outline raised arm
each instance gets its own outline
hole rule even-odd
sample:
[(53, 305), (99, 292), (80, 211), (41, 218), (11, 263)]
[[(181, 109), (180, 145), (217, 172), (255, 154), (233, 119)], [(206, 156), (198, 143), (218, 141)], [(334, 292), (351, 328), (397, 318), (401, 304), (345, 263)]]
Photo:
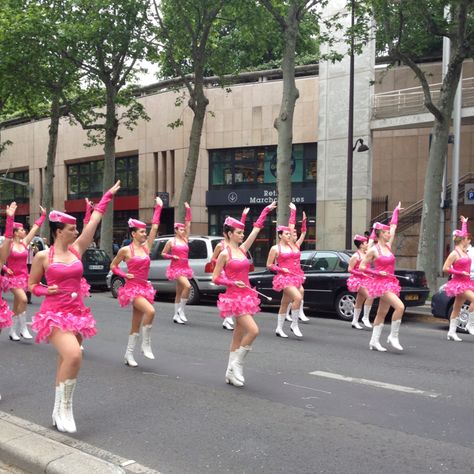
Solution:
[(388, 243), (391, 246), (395, 237), (396, 229), (398, 225), (399, 212), (403, 209), (401, 206), (401, 202), (399, 202), (397, 206), (395, 208), (392, 214), (390, 225), (390, 238)]
[(191, 222), (192, 218), (191, 213), (191, 209), (188, 203), (186, 201), (184, 204), (186, 209), (185, 214), (185, 234), (188, 239), (191, 233)]
[(290, 210), (290, 214), (288, 224), (288, 226), (291, 230), (292, 231), (295, 229), (296, 225), (296, 207), (294, 203), (290, 203), (289, 206)]
[(152, 224), (150, 232), (147, 241), (148, 249), (151, 250), (158, 231), (163, 203), (160, 197), (156, 197), (155, 202), (155, 206), (154, 213), (152, 219)]
[(252, 231), (240, 247), (246, 252), (250, 249), (256, 238), (261, 229), (264, 225), (267, 215), (277, 207), (276, 201), (273, 201), (272, 203), (264, 208), (256, 222), (254, 224)]
[(95, 207), (90, 220), (84, 228), (82, 232), (73, 244), (76, 250), (82, 255), (93, 240), (95, 232), (107, 209), (108, 205), (120, 188), (120, 181), (117, 181), (114, 186), (107, 191), (103, 196), (100, 201)]
[(245, 224), (247, 217), (248, 213), (250, 209), (249, 207), (245, 207), (242, 213), (240, 222), (242, 222), (245, 226)]
[(301, 232), (299, 237), (297, 241), (296, 240), (296, 244), (298, 247), (302, 247), (301, 246), (304, 241), (307, 231), (307, 217), (305, 212), (303, 210), (303, 217), (302, 221)]
[(46, 210), (42, 207), (40, 205), (41, 214), (39, 218), (35, 220), (34, 224), (31, 228), (29, 232), (23, 240), (24, 245), (27, 246), (29, 245), (33, 238), (39, 230), (44, 222), (46, 218)]
[(12, 202), (9, 206), (6, 207), (6, 222), (4, 236), (4, 240), (0, 248), (0, 265), (3, 265), (7, 260), (10, 253), (11, 246), (11, 242), (13, 235), (13, 229), (14, 217), (16, 210), (17, 206), (16, 202)]
[(90, 221), (93, 209), (93, 202), (91, 201), (87, 198), (85, 198), (86, 203), (86, 207), (85, 214), (83, 221), (83, 225), (86, 226), (89, 222)]

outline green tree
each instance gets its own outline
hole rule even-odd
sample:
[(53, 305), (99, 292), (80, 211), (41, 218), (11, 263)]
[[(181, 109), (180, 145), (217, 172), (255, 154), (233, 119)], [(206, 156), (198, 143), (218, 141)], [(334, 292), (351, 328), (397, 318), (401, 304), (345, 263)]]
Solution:
[[(422, 215), (417, 266), (425, 271), (430, 289), (436, 291), (439, 216), (441, 212), (439, 198), (442, 187), (442, 180), (448, 145), (448, 140), (455, 95), (460, 78), (463, 62), (474, 55), (474, 2), (470, 0), (370, 0), (363, 3), (370, 8), (377, 25), (378, 50), (386, 51), (392, 63), (402, 63), (411, 68), (423, 88), (425, 108), (433, 114), (434, 122), (432, 130), (432, 138), (425, 180)], [(450, 38), (450, 56), (448, 65), (438, 97), (434, 96), (429, 86), (429, 76), (417, 62), (427, 49), (432, 48), (435, 41), (443, 38)], [(444, 15), (447, 8), (449, 15)]]

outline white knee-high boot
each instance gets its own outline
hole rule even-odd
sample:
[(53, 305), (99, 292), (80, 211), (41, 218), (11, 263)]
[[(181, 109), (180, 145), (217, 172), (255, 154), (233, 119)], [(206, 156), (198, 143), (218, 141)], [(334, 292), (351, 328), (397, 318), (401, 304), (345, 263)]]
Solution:
[(383, 352), (387, 351), (387, 349), (383, 347), (380, 343), (380, 339), (382, 332), (384, 324), (382, 324), (375, 326), (376, 325), (373, 326), (372, 335), (369, 344), (369, 349), (371, 350), (375, 349), (375, 350)]
[(372, 325), (369, 318), (372, 306), (373, 305), (364, 305), (364, 314), (362, 318), (362, 322), (366, 328), (372, 328)]
[(466, 329), (469, 333), (470, 335), (474, 335), (474, 312), (470, 312), (469, 314), (468, 312), (468, 321), (466, 325)]
[(311, 320), (305, 315), (304, 310), (304, 302), (305, 301), (301, 300), (300, 308), (299, 309), (300, 313), (299, 314), (299, 319), (303, 322), (307, 322)]
[(55, 419), (57, 429), (62, 432), (75, 433), (77, 430), (73, 413), (73, 396), (76, 385), (77, 379), (68, 379), (60, 383), (60, 390), (61, 392), (58, 413)]
[(293, 310), (295, 309), (292, 309), (291, 314), (292, 318), (292, 322), (290, 326), (290, 329), (297, 338), (302, 338), (303, 336), (300, 329), (299, 328), (298, 322), (299, 316), (299, 309)]
[(183, 322), (187, 322), (188, 321), (185, 314), (184, 309), (185, 305), (186, 306), (188, 299), (182, 298), (181, 299), (179, 305), (178, 313), (180, 317), (180, 318)]
[(284, 323), (286, 318), (286, 314), (282, 313), (284, 314), (278, 314), (277, 327), (275, 331), (276, 336), (283, 338), (288, 338), (288, 336), (283, 330)]
[(292, 306), (292, 305), (290, 302), (287, 308), (286, 315), (286, 319), (288, 322), (292, 322), (291, 312)]
[(456, 333), (457, 327), (457, 318), (452, 318), (454, 319), (450, 319), (449, 326), (449, 330), (447, 336), (447, 341), (452, 340), (456, 342), (462, 342), (462, 339), (458, 337)]
[(361, 325), (360, 327), (359, 320), (360, 314), (362, 309), (360, 308), (354, 308), (353, 317), (352, 324), (351, 322), (352, 327), (357, 329), (359, 330), (363, 329)]
[(233, 364), (237, 357), (237, 353), (238, 352), (234, 351), (229, 353), (229, 358), (228, 365), (226, 370), (225, 379), (226, 383), (239, 387), (240, 387), (244, 385), (243, 381), (242, 381), (238, 379), (233, 371)]
[(234, 328), (234, 323), (232, 318), (231, 316), (229, 317), (224, 318), (223, 324), (222, 325), (224, 329), (232, 331)]
[(9, 339), (13, 341), (19, 341), (20, 339), (19, 335), (18, 334), (19, 316), (13, 316), (12, 319), (12, 325), (10, 326), (9, 333)]
[(141, 349), (143, 353), (144, 356), (149, 359), (155, 359), (154, 355), (151, 348), (151, 332), (152, 326), (151, 324), (149, 325), (143, 325), (142, 328), (142, 342)]
[(125, 364), (130, 366), (131, 367), (135, 367), (138, 365), (133, 355), (135, 347), (139, 337), (139, 333), (133, 333), (129, 335), (128, 340), (126, 351), (124, 358)]
[(25, 339), (32, 339), (32, 336), (29, 331), (27, 327), (26, 320), (26, 312), (24, 312), (18, 315), (19, 332), (20, 336), (24, 338)]
[(392, 347), (397, 350), (402, 351), (403, 351), (403, 347), (401, 345), (399, 341), (399, 332), (401, 324), (401, 320), (396, 320), (391, 322), (391, 331), (387, 339), (387, 343), (391, 344)]
[(59, 411), (60, 402), (61, 402), (62, 393), (62, 389), (59, 385), (55, 387), (55, 398), (53, 410), (52, 417), (53, 426), (56, 426), (56, 419), (58, 415)]
[(234, 375), (237, 379), (243, 383), (245, 383), (245, 379), (243, 373), (243, 367), (245, 358), (250, 350), (251, 350), (251, 346), (240, 346), (236, 351), (236, 356), (231, 365), (232, 370)]

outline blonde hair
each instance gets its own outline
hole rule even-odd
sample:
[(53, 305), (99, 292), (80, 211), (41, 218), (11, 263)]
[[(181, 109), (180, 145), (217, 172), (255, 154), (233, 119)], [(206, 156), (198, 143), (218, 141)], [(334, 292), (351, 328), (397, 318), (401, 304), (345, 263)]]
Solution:
[(458, 245), (466, 238), (470, 240), (472, 237), (472, 236), (469, 232), (467, 235), (463, 237), (464, 236), (454, 236), (453, 239), (455, 245)]

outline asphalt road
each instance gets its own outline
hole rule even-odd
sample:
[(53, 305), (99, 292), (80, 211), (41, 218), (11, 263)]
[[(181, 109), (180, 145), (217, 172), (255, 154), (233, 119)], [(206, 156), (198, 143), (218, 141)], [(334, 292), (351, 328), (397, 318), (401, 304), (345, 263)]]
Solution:
[[(98, 322), (99, 335), (85, 344), (85, 356), (75, 399), (75, 416), (79, 432), (73, 437), (166, 473), (426, 473), (468, 473), (474, 471), (473, 416), (474, 370), (473, 363), (474, 337), (467, 335), (462, 343), (447, 342), (445, 321), (408, 315), (402, 326), (400, 340), (405, 349), (403, 354), (374, 352), (367, 350), (371, 332), (353, 330), (348, 323), (329, 317), (315, 317), (303, 327), (304, 341), (274, 337), (275, 313), (264, 312), (256, 317), (261, 333), (246, 361), (245, 373), (247, 384), (244, 388), (230, 387), (223, 382), (231, 333), (223, 330), (214, 305), (187, 307), (189, 325), (181, 326), (171, 323), (173, 303), (156, 302), (157, 315), (153, 343), (156, 360), (150, 361), (137, 354), (138, 368), (125, 367), (123, 358), (130, 321), (130, 312), (119, 308), (117, 301), (103, 293), (93, 295), (89, 302)], [(50, 346), (26, 342), (12, 343), (5, 332), (0, 335), (0, 368), (1, 410), (45, 426), (50, 426), (55, 366), (54, 352)], [(38, 307), (37, 299), (28, 309), (29, 318)]]

